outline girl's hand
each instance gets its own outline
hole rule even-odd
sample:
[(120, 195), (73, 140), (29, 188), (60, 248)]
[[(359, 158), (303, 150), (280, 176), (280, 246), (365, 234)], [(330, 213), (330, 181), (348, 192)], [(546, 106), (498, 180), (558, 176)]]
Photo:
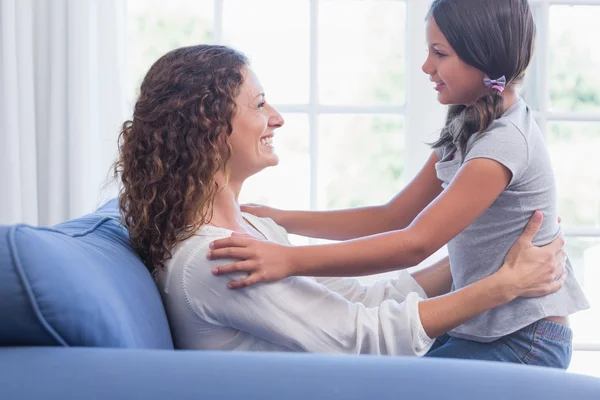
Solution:
[(241, 205), (241, 211), (249, 213), (261, 218), (270, 218), (276, 222), (278, 218), (284, 211), (274, 208), (266, 206), (251, 203), (250, 204)]
[(536, 247), (532, 243), (534, 237), (542, 225), (543, 217), (542, 212), (536, 211), (530, 220), (524, 232), (515, 243), (505, 258), (504, 264), (497, 273), (502, 277), (516, 296), (527, 297), (540, 297), (558, 291), (562, 286), (566, 278), (566, 270), (564, 270), (566, 255), (563, 248), (565, 243), (562, 234), (551, 243), (543, 247)]
[(229, 288), (234, 289), (243, 288), (260, 282), (280, 280), (293, 275), (293, 266), (291, 254), (291, 247), (278, 244), (272, 242), (250, 239), (246, 236), (234, 233), (231, 237), (215, 241), (210, 246), (211, 250), (206, 254), (209, 260), (224, 258), (234, 258), (240, 260), (211, 270), (214, 275), (220, 275), (246, 271), (250, 275), (242, 280), (232, 281), (228, 284)]

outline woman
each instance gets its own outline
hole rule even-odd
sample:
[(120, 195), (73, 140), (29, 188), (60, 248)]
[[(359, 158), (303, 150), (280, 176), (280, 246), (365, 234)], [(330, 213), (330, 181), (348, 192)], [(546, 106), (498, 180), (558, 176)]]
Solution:
[(355, 279), (292, 277), (279, 282), (262, 284), (238, 291), (228, 291), (224, 283), (240, 276), (211, 276), (211, 269), (223, 261), (209, 261), (206, 257), (211, 242), (237, 232), (255, 238), (289, 245), (286, 232), (271, 220), (258, 218), (241, 212), (237, 198), (245, 180), (265, 168), (279, 163), (272, 142), (276, 129), (285, 124), (281, 115), (267, 103), (260, 83), (243, 55), (227, 47), (202, 45), (172, 50), (153, 65), (143, 81), (133, 120), (125, 123), (121, 134), (120, 157), (114, 172), (121, 177), (123, 188), (120, 203), (133, 245), (150, 270), (154, 272), (166, 307), (177, 348), (357, 353), (403, 355), (424, 355), (432, 345), (433, 339), (480, 313), (523, 296), (540, 296), (558, 290), (562, 285), (564, 261), (563, 242), (559, 239), (544, 248), (532, 248), (531, 241), (542, 221), (536, 216), (516, 243), (498, 273), (453, 293), (434, 298), (450, 291), (451, 281), (448, 259), (411, 276), (403, 271), (397, 279), (382, 280), (370, 286), (363, 286)]

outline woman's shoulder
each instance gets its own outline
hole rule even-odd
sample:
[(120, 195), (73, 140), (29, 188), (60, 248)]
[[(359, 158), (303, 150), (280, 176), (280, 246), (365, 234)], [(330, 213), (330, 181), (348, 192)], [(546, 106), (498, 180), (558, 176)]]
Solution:
[(177, 243), (170, 251), (171, 257), (165, 261), (164, 266), (157, 274), (157, 283), (160, 289), (167, 293), (171, 290), (178, 291), (182, 289), (183, 275), (189, 275), (192, 269), (196, 271), (194, 280), (201, 281), (207, 280), (212, 276), (210, 272), (211, 265), (211, 261), (206, 258), (206, 254), (212, 241), (227, 237), (231, 235), (231, 231), (224, 229), (207, 226), (202, 227), (191, 236)]
[(172, 249), (171, 253), (172, 257), (165, 262), (165, 266), (164, 273), (166, 278), (163, 283), (165, 286), (169, 286), (173, 276), (177, 277), (175, 285), (183, 285), (183, 291), (188, 290), (190, 286), (195, 287), (211, 286), (216, 278), (211, 272), (212, 268), (226, 264), (232, 261), (231, 259), (223, 259), (209, 260), (206, 255), (210, 249), (210, 245), (213, 241), (230, 237), (232, 232), (231, 230), (209, 226), (204, 226), (188, 238), (180, 242)]
[[(201, 227), (192, 235), (176, 244), (171, 251), (171, 258), (165, 263), (172, 266), (188, 263), (193, 259), (197, 258), (198, 254), (205, 254), (208, 250), (211, 242), (231, 236), (232, 232), (231, 230), (206, 225)], [(206, 257), (202, 258), (208, 262)], [(201, 258), (195, 261), (203, 260)]]

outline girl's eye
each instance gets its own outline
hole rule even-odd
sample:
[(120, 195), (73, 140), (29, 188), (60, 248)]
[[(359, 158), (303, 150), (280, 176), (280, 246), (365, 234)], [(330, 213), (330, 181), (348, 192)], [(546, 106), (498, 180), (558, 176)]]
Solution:
[(435, 51), (435, 54), (439, 57), (441, 58), (445, 56), (446, 55), (438, 51)]

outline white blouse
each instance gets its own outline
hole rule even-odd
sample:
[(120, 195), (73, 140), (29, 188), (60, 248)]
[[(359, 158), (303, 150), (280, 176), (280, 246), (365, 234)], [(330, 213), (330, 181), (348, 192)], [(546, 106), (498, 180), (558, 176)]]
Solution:
[[(357, 278), (328, 278), (290, 277), (278, 282), (261, 283), (243, 289), (233, 290), (227, 287), (228, 281), (243, 278), (243, 273), (221, 276), (213, 276), (210, 269), (233, 261), (225, 259), (209, 261), (206, 257), (211, 241), (231, 236), (232, 231), (204, 225), (196, 234), (175, 247), (163, 270), (157, 274), (157, 281), (166, 309), (176, 348), (187, 349), (263, 351), (284, 351), (392, 355), (424, 355), (434, 342), (423, 329), (418, 312), (418, 303), (427, 294), (405, 270), (396, 279), (382, 279), (371, 285), (362, 285)], [(286, 231), (271, 220), (244, 214), (245, 218), (271, 241), (289, 245)]]

